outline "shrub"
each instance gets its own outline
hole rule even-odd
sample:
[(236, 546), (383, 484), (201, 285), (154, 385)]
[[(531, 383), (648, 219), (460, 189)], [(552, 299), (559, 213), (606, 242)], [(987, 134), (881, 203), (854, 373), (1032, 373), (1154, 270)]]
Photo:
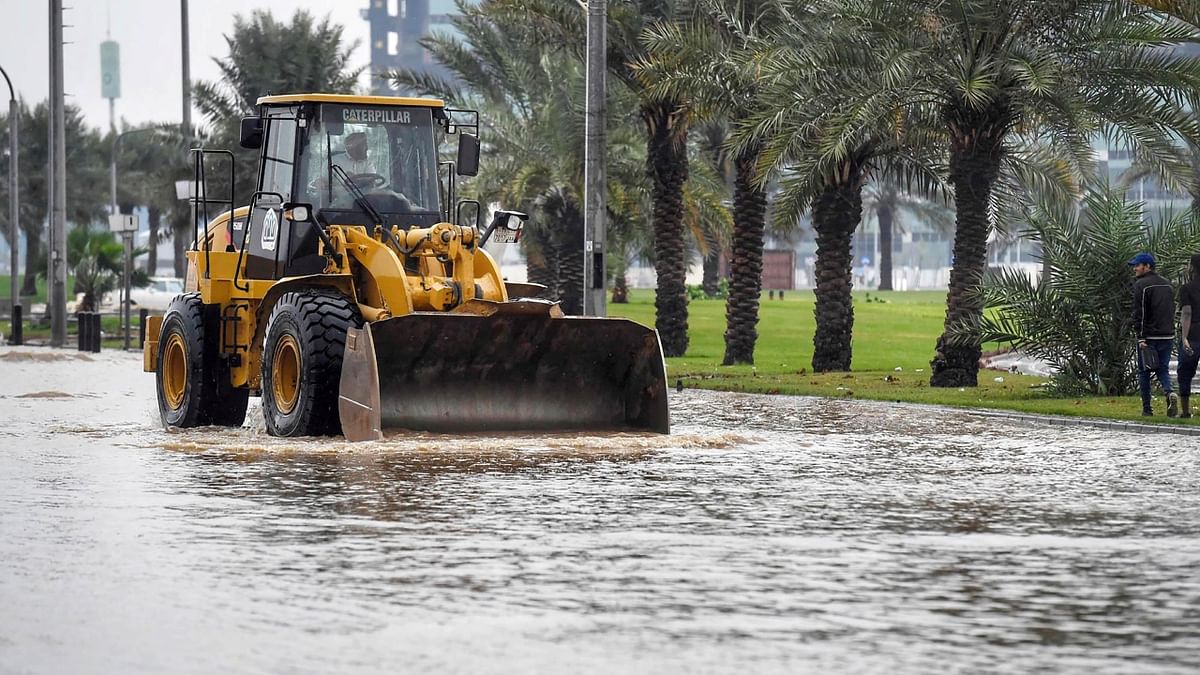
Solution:
[[(1142, 217), (1142, 204), (1125, 202), (1124, 195), (1107, 187), (1090, 190), (1082, 206), (1043, 204), (1032, 212), (1030, 237), (1041, 244), (1043, 263), (1049, 263), (1049, 277), (1035, 282), (1017, 270), (990, 270), (979, 290), (985, 309), (980, 328), (983, 340), (1007, 343), (1031, 356), (1047, 361), (1056, 371), (1051, 383), (1054, 390), (1063, 395), (1092, 394), (1121, 396), (1134, 390), (1135, 375), (1132, 357), (1136, 339), (1131, 324), (1133, 274), (1126, 262), (1140, 251), (1151, 251), (1158, 260), (1157, 271), (1177, 285), (1184, 280), (1190, 255), (1200, 250), (1200, 223), (1194, 214), (1167, 218), (1148, 228)], [(960, 324), (955, 335), (965, 334)]]
[(709, 297), (701, 285), (688, 285), (687, 289), (689, 300), (720, 299), (727, 299), (729, 294), (729, 282), (728, 278), (723, 277), (719, 280), (716, 294)]

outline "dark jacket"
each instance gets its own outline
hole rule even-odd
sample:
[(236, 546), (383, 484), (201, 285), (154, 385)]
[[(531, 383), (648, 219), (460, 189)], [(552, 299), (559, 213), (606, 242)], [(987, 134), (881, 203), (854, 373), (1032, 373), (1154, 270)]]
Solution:
[(1152, 271), (1135, 280), (1133, 288), (1133, 312), (1132, 317), (1133, 327), (1139, 339), (1174, 339), (1174, 291), (1169, 281)]
[(1194, 277), (1179, 288), (1178, 305), (1180, 310), (1186, 306), (1191, 306), (1191, 320), (1188, 333), (1189, 342), (1195, 342), (1200, 341), (1200, 278)]

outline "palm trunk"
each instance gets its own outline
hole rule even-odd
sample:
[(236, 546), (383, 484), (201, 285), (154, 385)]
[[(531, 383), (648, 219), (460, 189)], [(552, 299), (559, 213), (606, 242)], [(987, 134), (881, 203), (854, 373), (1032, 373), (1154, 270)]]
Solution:
[(718, 295), (720, 278), (719, 274), (721, 251), (713, 237), (705, 235), (707, 250), (703, 260), (703, 267), (702, 290), (707, 298), (714, 298)]
[(764, 228), (767, 196), (765, 192), (754, 186), (757, 152), (748, 152), (738, 158), (734, 192), (734, 217), (733, 250), (729, 295), (726, 306), (727, 329), (725, 333), (725, 350), (723, 365), (753, 364), (762, 280)]
[(885, 203), (881, 200), (877, 207), (877, 215), (879, 230), (880, 268), (880, 275), (878, 290), (883, 291), (893, 291), (893, 237), (894, 207), (889, 203)]
[(162, 213), (160, 209), (152, 206), (149, 209), (148, 228), (149, 228), (147, 245), (149, 249), (149, 253), (146, 264), (147, 276), (156, 276), (157, 272), (157, 252)]
[(816, 265), (814, 354), (812, 361), (813, 372), (849, 371), (852, 359), (852, 335), (854, 316), (851, 292), (852, 288), (852, 264), (851, 245), (853, 235), (861, 219), (862, 206), (861, 191), (861, 169), (856, 165), (848, 163), (842, 165), (838, 175), (832, 177), (815, 200), (812, 214), (813, 226), (816, 231), (817, 255)]
[(616, 304), (628, 304), (628, 283), (624, 270), (615, 276), (612, 292), (611, 303)]
[(653, 185), (653, 217), (655, 260), (657, 279), (656, 302), (656, 325), (665, 356), (682, 356), (688, 348), (688, 298), (686, 284), (687, 260), (683, 219), (683, 186), (688, 177), (686, 146), (686, 130), (679, 126), (685, 123), (674, 114), (678, 112), (676, 105), (668, 103), (643, 108), (642, 113), (649, 132), (647, 162)]
[[(986, 132), (995, 126), (971, 127), (964, 124), (955, 127), (969, 132), (951, 137), (950, 178), (955, 190), (956, 212), (956, 229), (944, 332), (937, 342), (935, 358), (931, 362), (930, 386), (953, 387), (977, 386), (981, 343), (978, 327), (982, 317), (983, 301), (976, 292), (985, 272), (987, 239), (990, 229), (989, 210), (991, 191), (999, 172), (1002, 143), (1000, 136)], [(951, 339), (951, 327), (968, 327), (968, 337)]]
[(545, 299), (554, 300), (559, 300), (559, 278), (558, 257), (556, 249), (540, 226), (526, 226), (522, 241), (525, 247), (527, 281), (542, 285), (547, 289), (541, 294)]
[(561, 307), (564, 313), (570, 315), (580, 315), (583, 311), (584, 259), (577, 242), (583, 241), (584, 229), (583, 214), (573, 200), (564, 199), (556, 232), (556, 247), (560, 254), (558, 258), (558, 277), (561, 300)]
[(546, 290), (541, 294), (545, 299), (558, 301), (559, 297), (558, 290), (558, 269), (551, 265), (545, 260), (527, 260), (527, 278), (529, 282), (545, 286)]

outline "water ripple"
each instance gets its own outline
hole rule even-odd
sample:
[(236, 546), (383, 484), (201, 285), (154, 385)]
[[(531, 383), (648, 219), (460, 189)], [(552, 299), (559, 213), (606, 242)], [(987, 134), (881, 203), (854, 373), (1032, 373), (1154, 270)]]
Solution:
[[(351, 444), (338, 439), (276, 439), (265, 435), (257, 409), (243, 429), (159, 430), (149, 382), (119, 374), (133, 360), (103, 355), (86, 366), (110, 374), (115, 390), (97, 395), (95, 383), (62, 374), (0, 385), (0, 410), (20, 419), (5, 435), (22, 441), (0, 455), (0, 672), (210, 672), (220, 670), (323, 672), (626, 671), (751, 672), (1190, 672), (1200, 660), (1200, 450), (1186, 440), (996, 420), (960, 411), (849, 401), (686, 392), (671, 395), (674, 434), (396, 434), (378, 443)], [(24, 393), (65, 391), (66, 397), (18, 398)], [(10, 358), (5, 369), (47, 367)]]

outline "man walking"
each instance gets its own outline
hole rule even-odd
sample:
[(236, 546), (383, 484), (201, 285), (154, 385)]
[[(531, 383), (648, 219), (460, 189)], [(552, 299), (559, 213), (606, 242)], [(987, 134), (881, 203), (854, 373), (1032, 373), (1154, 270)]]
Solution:
[(1200, 253), (1192, 255), (1189, 271), (1191, 279), (1181, 287), (1179, 294), (1179, 305), (1181, 313), (1181, 338), (1179, 352), (1179, 362), (1177, 376), (1181, 401), (1180, 418), (1191, 418), (1190, 401), (1189, 402), (1192, 381), (1200, 361)]
[[(1174, 339), (1174, 292), (1170, 283), (1155, 272), (1156, 259), (1149, 253), (1143, 251), (1127, 262), (1133, 269), (1136, 278), (1133, 288), (1133, 306), (1132, 323), (1138, 339), (1137, 361), (1139, 385), (1144, 416), (1152, 416), (1151, 397), (1151, 370), (1155, 373), (1168, 402), (1167, 415), (1173, 417), (1177, 416), (1179, 401), (1171, 384), (1169, 366)], [(1147, 364), (1147, 351), (1152, 362)]]

